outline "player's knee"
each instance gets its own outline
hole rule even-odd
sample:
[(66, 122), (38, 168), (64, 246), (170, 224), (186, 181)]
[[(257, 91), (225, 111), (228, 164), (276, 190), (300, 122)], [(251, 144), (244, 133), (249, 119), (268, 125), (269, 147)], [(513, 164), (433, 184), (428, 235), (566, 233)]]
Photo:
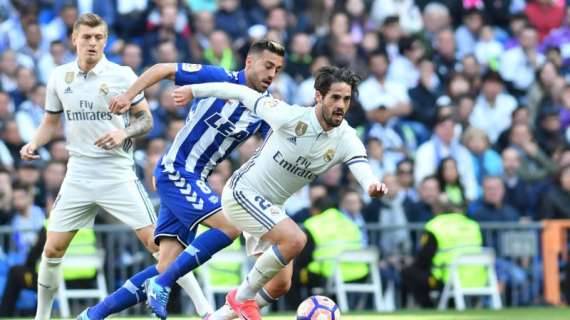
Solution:
[(240, 232), (241, 234), (240, 230), (230, 225), (225, 227), (222, 230), (222, 232), (228, 236), (229, 238), (233, 240), (240, 236)]
[(54, 245), (50, 245), (46, 244), (44, 248), (43, 253), (46, 258), (61, 258), (63, 257), (65, 253), (66, 247), (62, 246)]
[(289, 241), (289, 243), (291, 250), (297, 254), (301, 252), (305, 246), (306, 242), (307, 242), (307, 238), (304, 232), (299, 229), (293, 234), (293, 235)]
[(157, 253), (159, 251), (159, 247), (158, 246), (155, 242), (153, 237), (149, 237), (143, 244), (148, 251), (153, 254)]

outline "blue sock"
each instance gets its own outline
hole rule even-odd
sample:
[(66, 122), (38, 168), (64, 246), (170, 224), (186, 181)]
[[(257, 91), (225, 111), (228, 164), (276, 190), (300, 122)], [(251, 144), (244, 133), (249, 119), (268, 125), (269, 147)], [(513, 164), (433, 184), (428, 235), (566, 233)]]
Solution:
[(156, 269), (156, 265), (152, 265), (136, 274), (129, 279), (117, 290), (96, 305), (88, 309), (88, 315), (90, 319), (104, 319), (110, 315), (121, 311), (146, 299), (146, 294), (144, 290), (143, 284), (145, 280), (158, 274), (158, 270)]
[(227, 235), (218, 229), (212, 228), (199, 235), (175, 260), (165, 271), (156, 278), (156, 282), (160, 285), (170, 287), (179, 278), (209, 260), (213, 254), (230, 245), (232, 241)]

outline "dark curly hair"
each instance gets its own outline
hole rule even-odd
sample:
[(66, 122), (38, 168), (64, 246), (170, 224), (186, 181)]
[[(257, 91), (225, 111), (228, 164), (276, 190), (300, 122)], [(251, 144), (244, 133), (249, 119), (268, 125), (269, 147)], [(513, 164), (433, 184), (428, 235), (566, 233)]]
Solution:
[(327, 66), (322, 68), (317, 71), (314, 87), (323, 97), (327, 94), (330, 88), (333, 83), (344, 82), (351, 86), (352, 94), (355, 97), (358, 93), (358, 84), (360, 83), (361, 79), (356, 73), (346, 68), (340, 68), (333, 66)]

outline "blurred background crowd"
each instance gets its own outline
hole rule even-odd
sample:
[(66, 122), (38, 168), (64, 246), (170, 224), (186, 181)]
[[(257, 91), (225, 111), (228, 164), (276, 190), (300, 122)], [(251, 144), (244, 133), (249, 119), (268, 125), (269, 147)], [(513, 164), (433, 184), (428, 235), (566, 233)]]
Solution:
[[(345, 167), (335, 167), (288, 200), (286, 210), (298, 223), (331, 206), (338, 208), (362, 228), (362, 243), (378, 246), (388, 269), (399, 270), (409, 262), (418, 244), (405, 229), (383, 233), (374, 244), (366, 236), (365, 227), (369, 224), (388, 226), (428, 222), (434, 215), (433, 205), (442, 194), (477, 222), (520, 222), (570, 218), (570, 7), (562, 0), (247, 0), (90, 0), (0, 0), (0, 225), (41, 229), (66, 172), (65, 133), (41, 150), (41, 162), (21, 162), (18, 151), (31, 138), (44, 113), (45, 83), (55, 67), (76, 59), (70, 39), (73, 22), (82, 13), (95, 12), (110, 25), (110, 36), (105, 52), (108, 59), (130, 67), (139, 75), (154, 63), (187, 62), (219, 65), (229, 70), (241, 69), (250, 42), (267, 37), (287, 45), (286, 66), (270, 88), (271, 95), (291, 103), (307, 106), (314, 104), (314, 72), (327, 64), (354, 69), (363, 79), (346, 119), (360, 133), (375, 173), (387, 184), (390, 193), (382, 200), (367, 199)], [(154, 127), (147, 136), (138, 140), (135, 155), (138, 173), (158, 206), (158, 201), (151, 188), (152, 169), (184, 122), (188, 110), (176, 108), (171, 98), (172, 82), (163, 82), (144, 91), (154, 118)], [(230, 159), (221, 163), (208, 180), (219, 193), (232, 172), (252, 155), (262, 138), (256, 137), (247, 141)], [(34, 244), (34, 233), (22, 233), (17, 240), (23, 249)], [(507, 277), (516, 278), (515, 266), (507, 266)], [(104, 214), (98, 218), (98, 223), (113, 223)]]

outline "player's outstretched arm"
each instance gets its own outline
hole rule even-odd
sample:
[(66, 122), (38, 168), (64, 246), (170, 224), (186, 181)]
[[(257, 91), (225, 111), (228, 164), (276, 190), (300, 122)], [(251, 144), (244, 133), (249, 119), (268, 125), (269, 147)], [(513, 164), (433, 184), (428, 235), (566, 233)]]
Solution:
[(37, 149), (44, 145), (52, 140), (53, 136), (58, 130), (61, 125), (61, 113), (54, 113), (46, 112), (43, 118), (41, 123), (30, 142), (24, 145), (20, 151), (21, 158), (24, 160), (34, 160), (39, 159), (39, 155), (36, 153)]
[[(196, 84), (189, 86), (184, 86), (176, 89), (173, 95), (175, 102), (189, 102), (194, 97), (200, 98), (203, 97), (214, 97), (222, 99), (231, 99), (238, 100), (248, 109), (253, 110), (258, 99), (264, 95), (246, 86), (229, 83), (213, 82), (212, 83)], [(179, 98), (189, 97), (188, 101)]]
[(131, 102), (139, 93), (163, 79), (169, 79), (173, 80), (176, 72), (176, 63), (160, 63), (154, 65), (143, 73), (129, 88), (125, 93), (111, 99), (109, 109), (112, 113), (119, 114), (127, 112), (131, 106)]
[(127, 126), (127, 127), (121, 130), (116, 130), (106, 133), (95, 141), (95, 145), (104, 149), (110, 150), (122, 144), (125, 139), (138, 137), (147, 133), (152, 129), (153, 123), (152, 116), (149, 109), (148, 102), (144, 99), (130, 108), (130, 111), (132, 118), (131, 122)]

